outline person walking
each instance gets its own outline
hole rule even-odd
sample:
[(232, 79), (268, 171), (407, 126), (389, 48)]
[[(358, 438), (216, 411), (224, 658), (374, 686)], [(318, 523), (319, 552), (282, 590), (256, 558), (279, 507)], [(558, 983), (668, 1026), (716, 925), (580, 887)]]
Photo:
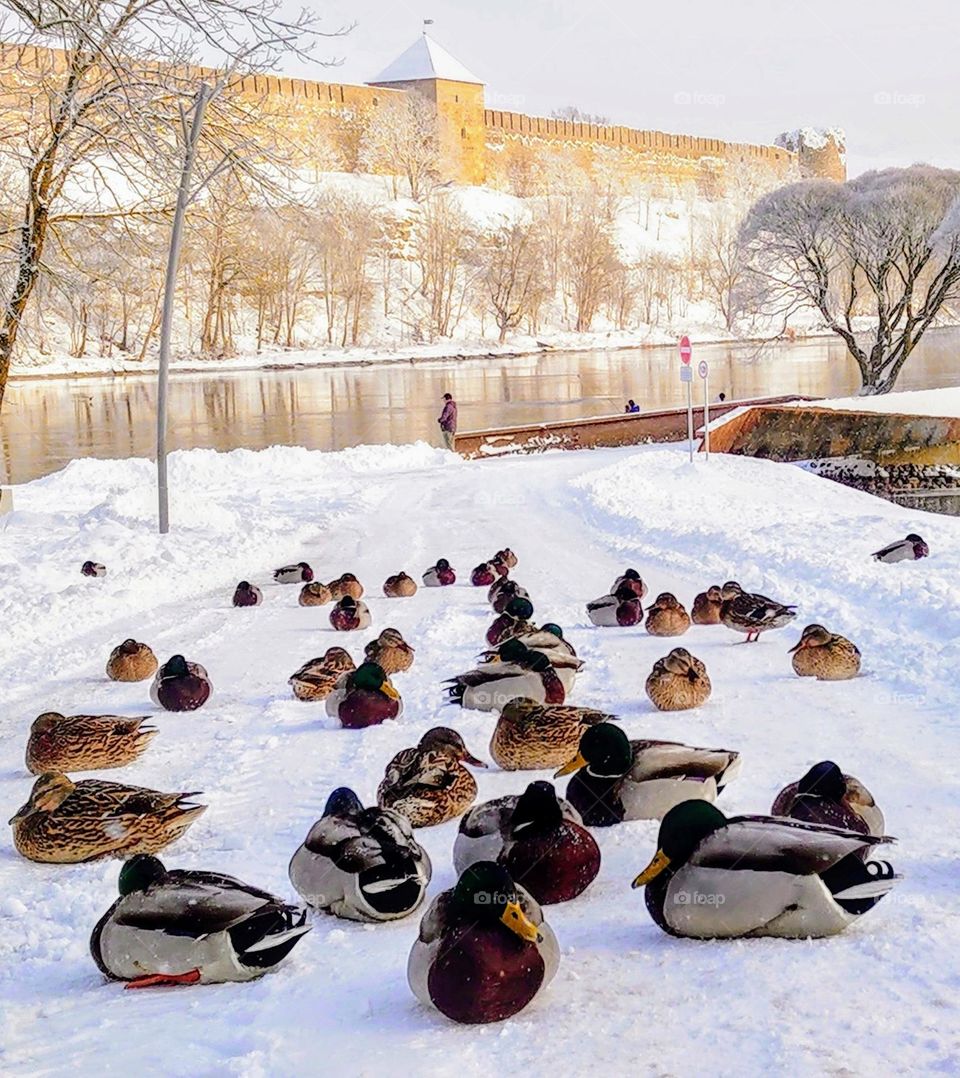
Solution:
[(448, 392), (443, 395), (444, 405), (438, 421), (443, 438), (445, 447), (452, 451), (454, 447), (457, 424), (457, 405), (451, 394)]
[(629, 399), (624, 410), (626, 414), (634, 414), (640, 412), (640, 407), (633, 399)]

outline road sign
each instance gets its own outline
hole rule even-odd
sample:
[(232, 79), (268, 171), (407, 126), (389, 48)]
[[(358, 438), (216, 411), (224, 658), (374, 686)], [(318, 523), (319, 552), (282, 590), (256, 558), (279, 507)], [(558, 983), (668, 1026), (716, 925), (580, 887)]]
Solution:
[(688, 336), (684, 335), (679, 342), (679, 352), (681, 360), (684, 365), (689, 365), (692, 357), (692, 346)]
[(701, 360), (698, 365), (698, 372), (701, 379), (707, 379), (709, 371), (709, 367), (706, 360)]
[(693, 381), (693, 370), (688, 366), (682, 366), (679, 370), (681, 383), (689, 383)]

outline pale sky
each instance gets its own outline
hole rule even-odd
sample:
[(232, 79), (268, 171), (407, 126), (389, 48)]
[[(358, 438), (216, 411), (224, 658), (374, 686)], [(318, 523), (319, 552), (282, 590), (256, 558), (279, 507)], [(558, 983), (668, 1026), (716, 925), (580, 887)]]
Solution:
[(304, 0), (330, 27), (357, 22), (348, 37), (320, 45), (317, 56), (341, 56), (345, 62), (335, 70), (288, 65), (287, 72), (329, 81), (362, 82), (372, 78), (420, 34), (424, 17), (435, 19), (430, 34), (486, 83), (487, 106), (543, 115), (570, 103), (628, 126), (769, 144), (780, 131), (804, 125), (844, 127), (851, 176), (870, 168), (924, 161), (960, 169), (960, 2), (954, 0), (681, 0), (419, 0)]

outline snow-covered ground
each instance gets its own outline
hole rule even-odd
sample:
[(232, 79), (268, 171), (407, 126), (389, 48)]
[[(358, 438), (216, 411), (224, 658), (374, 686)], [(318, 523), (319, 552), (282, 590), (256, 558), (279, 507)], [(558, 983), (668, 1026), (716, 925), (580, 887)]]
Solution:
[(827, 408), (838, 410), (873, 412), (889, 414), (916, 415), (938, 417), (960, 417), (960, 387), (898, 392), (875, 396), (839, 398), (820, 400), (813, 402), (798, 402), (793, 406)]
[[(293, 898), (286, 864), (335, 785), (350, 784), (369, 802), (388, 758), (439, 721), (457, 726), (473, 753), (486, 757), (492, 718), (441, 706), (440, 680), (471, 665), (491, 616), (482, 591), (466, 585), (396, 601), (379, 597), (382, 579), (402, 568), (416, 574), (443, 555), (463, 572), (506, 543), (520, 554), (515, 577), (531, 591), (539, 619), (560, 621), (586, 663), (573, 700), (619, 712), (629, 733), (739, 749), (745, 758), (742, 776), (721, 798), (727, 812), (767, 812), (774, 794), (819, 759), (832, 757), (871, 788), (899, 842), (890, 857), (906, 879), (843, 936), (821, 942), (673, 940), (656, 929), (630, 882), (653, 852), (657, 825), (639, 821), (596, 832), (604, 856), (600, 877), (578, 901), (546, 910), (564, 951), (559, 976), (533, 1006), (507, 1024), (462, 1028), (418, 1007), (405, 982), (405, 961), (419, 918), (374, 928), (317, 916), (311, 933), (277, 972), (253, 984), (131, 992), (103, 982), (86, 949), (91, 928), (115, 895), (118, 862), (40, 866), (17, 857), (6, 830), (0, 850), (0, 1062), (5, 1074), (370, 1075), (395, 1070), (423, 1075), (626, 1073), (689, 1075), (732, 1073), (837, 1074), (955, 1071), (960, 1045), (956, 1005), (960, 931), (960, 811), (957, 806), (960, 520), (907, 511), (787, 466), (732, 456), (689, 464), (681, 448), (632, 448), (471, 463), (420, 443), (323, 454), (292, 448), (226, 454), (195, 450), (172, 458), (174, 535), (154, 535), (153, 467), (146, 461), (83, 461), (18, 490), (16, 512), (0, 520), (0, 615), (4, 629), (0, 785), (6, 820), (25, 800), (31, 784), (22, 757), (29, 722), (42, 710), (152, 713), (146, 684), (111, 684), (102, 672), (110, 647), (129, 635), (146, 641), (165, 659), (178, 650), (208, 667), (216, 688), (211, 703), (193, 715), (157, 715), (160, 734), (137, 765), (104, 776), (166, 789), (203, 789), (210, 810), (163, 857), (169, 865), (225, 870)], [(297, 607), (297, 588), (271, 585), (271, 568), (303, 557), (326, 579), (352, 570), (367, 584), (376, 629), (395, 624), (418, 649), (414, 670), (396, 679), (407, 709), (402, 720), (358, 733), (336, 729), (320, 706), (296, 702), (285, 681), (292, 670), (334, 642), (324, 609)], [(629, 564), (688, 604), (702, 586), (729, 578), (799, 606), (798, 626), (746, 647), (724, 628), (695, 628), (681, 641), (705, 661), (715, 687), (711, 701), (697, 712), (658, 715), (644, 697), (643, 679), (670, 644), (637, 630), (593, 629), (583, 607)], [(850, 683), (809, 683), (793, 676), (786, 650), (811, 620), (854, 638), (864, 653), (864, 675)], [(933, 554), (925, 561), (884, 567), (869, 552), (913, 529), (925, 536)], [(452, 883), (453, 823), (421, 833), (435, 866), (431, 894)], [(521, 789), (535, 774), (478, 772), (482, 798)], [(229, 596), (241, 576), (264, 586), (263, 607), (234, 611)], [(84, 580), (78, 568), (89, 557), (108, 564), (106, 580)], [(346, 639), (357, 656), (369, 633)]]

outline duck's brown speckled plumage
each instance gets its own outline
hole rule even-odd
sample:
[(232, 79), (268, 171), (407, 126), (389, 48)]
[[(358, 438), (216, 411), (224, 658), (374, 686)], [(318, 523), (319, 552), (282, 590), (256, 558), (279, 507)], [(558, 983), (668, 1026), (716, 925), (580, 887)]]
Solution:
[(710, 585), (705, 592), (701, 592), (695, 597), (691, 612), (692, 623), (700, 625), (714, 625), (721, 624), (720, 614), (722, 603), (722, 597), (721, 588), (717, 585)]
[(139, 758), (157, 732), (156, 727), (142, 725), (147, 721), (146, 717), (131, 718), (111, 715), (79, 715), (66, 717), (58, 713), (46, 712), (34, 719), (26, 750), (26, 767), (33, 773), (100, 770), (124, 766)]
[(322, 701), (333, 691), (342, 675), (355, 669), (355, 663), (347, 651), (340, 647), (330, 647), (323, 656), (312, 659), (306, 663), (288, 679), (296, 698), (305, 701)]
[(153, 651), (148, 645), (129, 638), (118, 645), (112, 650), (106, 665), (107, 676), (112, 680), (120, 682), (139, 682), (153, 677), (158, 667), (158, 661)]
[(593, 709), (561, 705), (541, 705), (530, 699), (518, 698), (508, 702), (501, 711), (490, 743), (490, 754), (502, 770), (532, 770), (562, 766), (576, 754), (583, 731), (586, 727), (600, 722), (616, 720), (616, 716)]
[(328, 586), (333, 600), (338, 601), (348, 596), (356, 600), (361, 599), (364, 593), (364, 588), (355, 575), (351, 573), (344, 573), (338, 578), (330, 582)]
[(389, 675), (404, 672), (410, 669), (414, 663), (415, 651), (404, 639), (401, 633), (396, 628), (386, 628), (379, 635), (377, 639), (368, 643), (365, 648), (365, 657), (367, 661), (375, 662)]
[(832, 681), (852, 679), (859, 674), (861, 666), (861, 652), (848, 638), (831, 632), (821, 625), (813, 624), (805, 627), (799, 643), (791, 649), (793, 670), (800, 676)]
[(392, 598), (403, 597), (409, 597), (415, 595), (418, 589), (416, 582), (406, 572), (401, 572), (387, 578), (383, 586), (384, 595)]
[(655, 601), (648, 609), (645, 625), (646, 630), (649, 634), (657, 636), (668, 637), (683, 635), (690, 628), (691, 620), (686, 610), (672, 593), (666, 592), (658, 595)]
[(298, 601), (300, 606), (321, 606), (326, 605), (333, 601), (333, 597), (329, 587), (323, 583), (316, 580), (305, 584), (301, 589)]
[(468, 752), (459, 734), (449, 728), (439, 727), (426, 732), (416, 747), (400, 750), (389, 763), (377, 791), (377, 800), (380, 807), (392, 809), (407, 817), (414, 827), (433, 826), (463, 814), (476, 799), (478, 789), (476, 780), (463, 764), (465, 760), (476, 766), (486, 766)]
[(709, 698), (712, 688), (704, 663), (684, 648), (676, 648), (657, 661), (646, 681), (645, 689), (649, 699), (660, 711), (675, 711), (691, 709), (700, 706)]

